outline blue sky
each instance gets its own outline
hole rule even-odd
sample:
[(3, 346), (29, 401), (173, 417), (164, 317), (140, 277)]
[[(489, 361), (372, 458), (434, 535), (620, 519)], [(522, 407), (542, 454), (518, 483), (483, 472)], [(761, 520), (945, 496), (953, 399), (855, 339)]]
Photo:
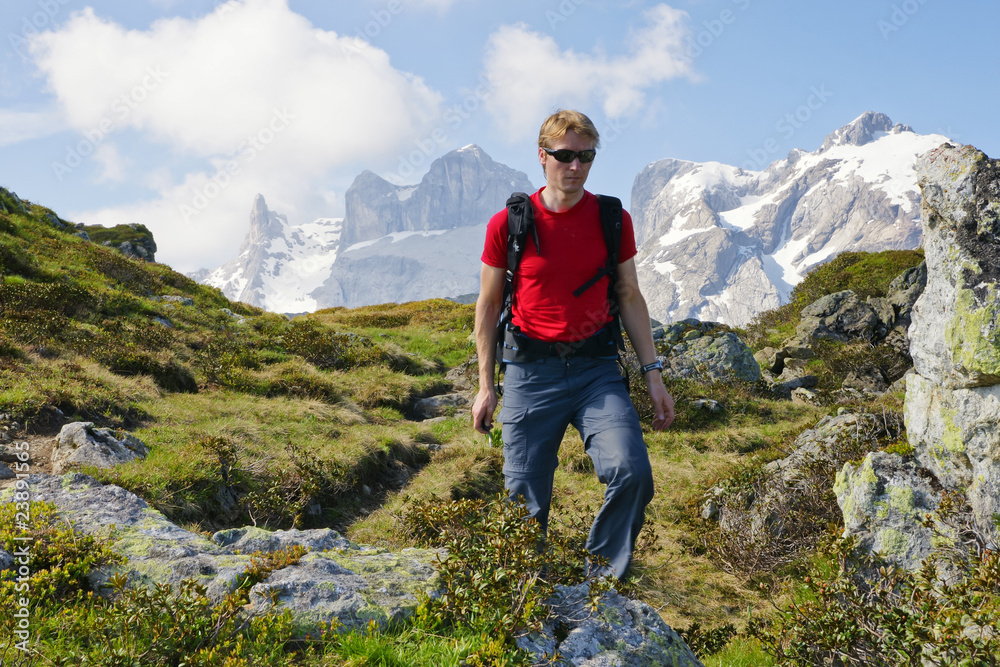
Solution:
[(0, 8), (5, 34), (0, 73), (0, 184), (75, 221), (104, 224), (143, 222), (155, 232), (161, 260), (183, 271), (217, 266), (236, 255), (257, 192), (293, 224), (342, 215), (344, 191), (365, 168), (397, 182), (417, 182), (434, 158), (472, 142), (542, 184), (533, 146), (541, 120), (556, 107), (578, 108), (592, 117), (605, 137), (588, 188), (629, 199), (633, 179), (649, 162), (668, 157), (762, 168), (795, 147), (816, 150), (825, 135), (868, 110), (880, 111), (922, 133), (940, 133), (1000, 157), (997, 27), (1000, 23), (1000, 3), (989, 0), (677, 0), (667, 3), (638, 0), (359, 0), (350, 3), (297, 0), (92, 0), (6, 0)]

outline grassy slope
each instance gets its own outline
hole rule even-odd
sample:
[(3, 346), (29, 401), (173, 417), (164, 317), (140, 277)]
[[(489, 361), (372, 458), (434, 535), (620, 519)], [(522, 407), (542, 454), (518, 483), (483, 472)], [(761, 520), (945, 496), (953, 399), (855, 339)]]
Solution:
[[(0, 214), (0, 411), (42, 433), (74, 418), (131, 429), (152, 448), (149, 459), (95, 475), (137, 492), (173, 519), (204, 531), (252, 522), (273, 527), (333, 525), (358, 541), (400, 547), (409, 543), (399, 522), (409, 498), (485, 496), (500, 488), (500, 455), (460, 417), (424, 423), (408, 419), (415, 397), (448, 390), (443, 371), (468, 359), (473, 308), (440, 300), (354, 309), (329, 309), (294, 321), (240, 304), (161, 265), (138, 262), (54, 228), (46, 219), (50, 212), (34, 205), (28, 212)], [(738, 467), (782, 457), (797, 434), (834, 409), (763, 399), (752, 387), (671, 385), (678, 397), (717, 399), (727, 410), (712, 420), (684, 413), (670, 432), (647, 434), (658, 490), (648, 514), (657, 550), (645, 549), (637, 569), (640, 593), (674, 626), (741, 624), (748, 610), (764, 613), (770, 606), (754, 583), (720, 570), (698, 542), (698, 510), (705, 491)], [(576, 433), (569, 433), (564, 442), (553, 521), (577, 524), (601, 503), (601, 491)], [(844, 289), (855, 275), (869, 281), (881, 269), (873, 294), (918, 256), (884, 254), (852, 256), (809, 277), (795, 296)], [(757, 347), (775, 343), (794, 327), (800, 305), (767, 313), (747, 331)], [(155, 299), (162, 294), (191, 298), (193, 306)]]

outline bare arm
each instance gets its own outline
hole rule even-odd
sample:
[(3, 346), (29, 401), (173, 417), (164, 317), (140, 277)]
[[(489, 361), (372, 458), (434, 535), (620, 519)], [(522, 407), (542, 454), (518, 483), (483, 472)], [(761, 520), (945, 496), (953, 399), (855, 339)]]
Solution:
[[(640, 365), (652, 363), (656, 358), (656, 352), (652, 337), (647, 306), (639, 288), (637, 273), (633, 257), (618, 265), (618, 276), (616, 286), (617, 297), (622, 322), (638, 358)], [(661, 372), (653, 369), (644, 376), (655, 413), (653, 423), (654, 430), (664, 430), (674, 421), (674, 401), (663, 385)]]
[(492, 427), (493, 417), (498, 401), (494, 381), (494, 369), (496, 361), (497, 331), (497, 323), (502, 305), (503, 289), (506, 270), (483, 264), (481, 270), (481, 282), (480, 293), (476, 304), (475, 333), (479, 371), (479, 390), (472, 409), (473, 423), (476, 430), (482, 433), (489, 433)]

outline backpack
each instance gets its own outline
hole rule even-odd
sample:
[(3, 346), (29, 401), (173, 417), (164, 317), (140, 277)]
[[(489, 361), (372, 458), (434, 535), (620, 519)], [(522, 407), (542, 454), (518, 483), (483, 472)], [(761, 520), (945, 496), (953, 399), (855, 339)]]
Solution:
[[(532, 204), (528, 194), (516, 191), (506, 202), (508, 217), (507, 264), (500, 315), (497, 326), (497, 342), (496, 361), (498, 365), (497, 392), (502, 395), (502, 387), (499, 379), (505, 368), (504, 353), (505, 340), (512, 326), (514, 279), (530, 232), (539, 256), (542, 252), (535, 226)], [(590, 279), (572, 293), (577, 298), (605, 276), (609, 277), (607, 295), (609, 310), (612, 320), (605, 329), (618, 350), (625, 351), (615, 287), (617, 276), (618, 259), (620, 254), (623, 217), (621, 200), (613, 196), (598, 195), (602, 230), (608, 253), (605, 265)], [(557, 353), (561, 356), (570, 351), (556, 349)]]

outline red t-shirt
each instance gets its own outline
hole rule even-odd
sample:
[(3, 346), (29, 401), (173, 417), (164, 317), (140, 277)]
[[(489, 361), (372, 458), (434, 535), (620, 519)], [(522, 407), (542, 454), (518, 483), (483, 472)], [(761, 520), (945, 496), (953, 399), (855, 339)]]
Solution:
[[(526, 335), (537, 340), (570, 342), (588, 338), (611, 321), (607, 298), (608, 278), (604, 277), (578, 297), (572, 293), (592, 278), (607, 262), (607, 251), (600, 220), (599, 202), (597, 196), (589, 192), (570, 210), (558, 213), (546, 209), (539, 198), (543, 188), (531, 196), (536, 227), (542, 252), (540, 257), (530, 233), (514, 280), (513, 323)], [(507, 208), (493, 215), (488, 224), (482, 261), (489, 266), (507, 269)], [(623, 224), (619, 262), (623, 262), (635, 256), (636, 249), (633, 226), (629, 214), (623, 210)]]

